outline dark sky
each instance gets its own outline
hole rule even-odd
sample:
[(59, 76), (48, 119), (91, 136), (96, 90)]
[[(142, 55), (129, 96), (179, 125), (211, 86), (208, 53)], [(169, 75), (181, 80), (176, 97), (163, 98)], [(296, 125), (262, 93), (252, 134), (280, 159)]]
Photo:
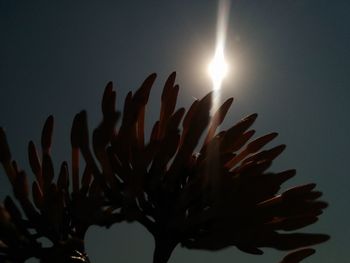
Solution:
[[(217, 13), (217, 1), (206, 0), (186, 1), (30, 1), (0, 0), (0, 125), (6, 130), (14, 157), (24, 169), (29, 170), (26, 152), (27, 142), (33, 138), (38, 144), (42, 125), (46, 117), (53, 113), (55, 117), (54, 158), (58, 162), (69, 158), (69, 131), (74, 114), (85, 108), (88, 112), (91, 129), (98, 123), (100, 116), (100, 101), (105, 84), (111, 79), (117, 88), (119, 107), (127, 91), (136, 89), (148, 74), (157, 71), (158, 77), (152, 95), (147, 121), (156, 120), (159, 108), (159, 95), (166, 76), (176, 69), (180, 88), (180, 104), (188, 107), (195, 97), (202, 98), (211, 88), (211, 83), (205, 71), (206, 65), (214, 50)], [(317, 182), (330, 206), (317, 224), (306, 230), (332, 234), (331, 241), (319, 246), (317, 254), (305, 261), (322, 263), (345, 262), (349, 252), (350, 222), (349, 136), (350, 132), (349, 116), (350, 110), (350, 1), (328, 1), (318, 0), (232, 1), (227, 35), (226, 52), (234, 70), (226, 80), (222, 93), (222, 98), (233, 96), (235, 100), (225, 124), (231, 125), (242, 117), (258, 111), (259, 117), (255, 127), (259, 136), (271, 131), (277, 131), (280, 135), (275, 143), (287, 143), (287, 149), (274, 165), (273, 170), (296, 168), (299, 175), (286, 187), (300, 183)], [(88, 234), (87, 249), (92, 261), (101, 263), (118, 261), (120, 263), (151, 262), (153, 243), (152, 237), (140, 226), (135, 224), (121, 224), (113, 227), (110, 231), (93, 227)], [(265, 256), (251, 256), (232, 248), (216, 253), (188, 250), (177, 247), (169, 263), (190, 262), (278, 262), (281, 254), (267, 249)], [(0, 186), (0, 199), (10, 192), (7, 181), (1, 169)]]

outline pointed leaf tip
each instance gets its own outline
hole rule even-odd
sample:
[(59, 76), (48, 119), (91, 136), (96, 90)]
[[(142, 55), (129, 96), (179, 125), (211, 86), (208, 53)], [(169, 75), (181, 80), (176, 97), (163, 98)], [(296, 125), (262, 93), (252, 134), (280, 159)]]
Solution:
[(39, 174), (41, 170), (41, 166), (37, 151), (35, 145), (33, 141), (30, 141), (28, 145), (28, 153), (29, 161), (32, 171), (37, 175)]
[(163, 92), (162, 90), (161, 98), (162, 102), (165, 102), (166, 98), (170, 96), (171, 96), (171, 90), (176, 86), (175, 83), (176, 76), (176, 72), (174, 70), (168, 77), (164, 85)]
[(46, 120), (42, 131), (41, 142), (42, 147), (44, 152), (49, 151), (49, 150), (52, 144), (52, 138), (54, 123), (54, 119), (53, 115), (50, 115)]
[(106, 86), (106, 88), (111, 89), (113, 88), (113, 82), (111, 81), (109, 81)]
[(157, 75), (156, 73), (153, 73), (151, 74), (147, 77), (145, 81), (152, 81), (152, 82), (156, 79)]
[(11, 159), (11, 153), (8, 144), (7, 140), (6, 135), (2, 127), (0, 127), (0, 162), (5, 163), (9, 162)]
[(263, 136), (256, 139), (250, 143), (248, 144), (247, 149), (250, 152), (256, 152), (258, 151), (275, 138), (277, 137), (278, 133), (274, 132)]
[(281, 262), (282, 263), (299, 263), (300, 261), (313, 254), (316, 252), (315, 249), (308, 248), (302, 249), (295, 251), (294, 251), (286, 255)]
[(71, 144), (73, 148), (77, 148), (81, 147), (88, 146), (89, 142), (88, 131), (87, 119), (87, 115), (86, 111), (82, 111), (79, 113), (75, 115), (73, 122), (71, 132)]

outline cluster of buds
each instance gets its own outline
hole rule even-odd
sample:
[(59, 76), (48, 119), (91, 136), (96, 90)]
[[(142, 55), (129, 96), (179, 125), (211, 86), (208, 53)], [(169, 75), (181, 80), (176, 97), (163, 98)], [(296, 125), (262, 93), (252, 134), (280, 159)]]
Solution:
[[(233, 101), (232, 97), (226, 101), (210, 116), (212, 96), (211, 92), (200, 100), (195, 100), (186, 113), (184, 108), (176, 109), (179, 86), (175, 84), (175, 72), (168, 77), (162, 93), (159, 120), (154, 124), (149, 140), (145, 141), (145, 115), (146, 107), (156, 75), (150, 75), (135, 93), (129, 92), (125, 99), (120, 125), (117, 125), (120, 115), (116, 110), (116, 94), (110, 82), (106, 86), (102, 102), (103, 121), (93, 132), (90, 146), (86, 112), (82, 111), (75, 116), (71, 132), (71, 165), (64, 161), (56, 178), (50, 153), (54, 121), (52, 115), (47, 119), (42, 132), (40, 154), (32, 141), (28, 147), (29, 164), (35, 177), (30, 194), (27, 176), (12, 159), (4, 131), (0, 128), (0, 160), (12, 186), (15, 200), (8, 196), (0, 207), (0, 262), (21, 263), (30, 258), (38, 258), (42, 263), (53, 262), (89, 262), (84, 246), (85, 235), (91, 224), (106, 227), (124, 221), (141, 223), (153, 236), (155, 241), (153, 263), (166, 263), (177, 245), (192, 249), (217, 250), (232, 246), (251, 254), (263, 254), (262, 247), (269, 247), (281, 250), (292, 251), (280, 262), (287, 263), (296, 263), (315, 252), (308, 247), (325, 241), (330, 237), (322, 234), (298, 233), (293, 232), (316, 222), (327, 204), (319, 199), (323, 193), (315, 190), (315, 184), (306, 184), (281, 192), (279, 186), (295, 175), (295, 169), (276, 173), (269, 171), (272, 162), (286, 148), (283, 144), (264, 150), (265, 146), (276, 137), (278, 133), (271, 133), (254, 139), (255, 130), (250, 129), (258, 114), (252, 114), (226, 130), (217, 131)], [(85, 167), (80, 170), (80, 154), (84, 160)]]

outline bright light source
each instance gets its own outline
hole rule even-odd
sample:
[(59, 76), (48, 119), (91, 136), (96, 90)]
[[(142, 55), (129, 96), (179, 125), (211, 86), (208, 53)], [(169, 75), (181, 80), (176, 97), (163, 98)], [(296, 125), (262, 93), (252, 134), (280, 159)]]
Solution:
[[(224, 79), (228, 72), (228, 65), (225, 60), (224, 54), (226, 35), (228, 20), (230, 5), (230, 0), (220, 0), (218, 8), (218, 14), (216, 44), (215, 51), (213, 59), (209, 65), (208, 70), (213, 83), (213, 88), (216, 94), (215, 95), (216, 99), (218, 100), (222, 83)], [(213, 101), (213, 107), (215, 104)]]
[(214, 90), (219, 89), (222, 83), (223, 79), (224, 79), (228, 72), (228, 65), (225, 60), (224, 58), (224, 54), (222, 49), (219, 49), (215, 54), (213, 59), (209, 65), (208, 68), (209, 74), (212, 79), (213, 82)]

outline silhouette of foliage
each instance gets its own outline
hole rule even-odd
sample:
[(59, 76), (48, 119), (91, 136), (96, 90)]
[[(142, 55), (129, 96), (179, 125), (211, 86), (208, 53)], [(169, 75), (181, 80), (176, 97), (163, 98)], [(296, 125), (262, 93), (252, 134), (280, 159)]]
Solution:
[[(217, 131), (232, 103), (232, 98), (227, 100), (210, 116), (212, 93), (194, 102), (187, 112), (182, 108), (175, 110), (179, 88), (175, 83), (175, 72), (166, 81), (161, 98), (159, 119), (153, 126), (149, 141), (145, 143), (145, 110), (156, 74), (150, 75), (133, 95), (130, 91), (126, 96), (120, 125), (117, 129), (119, 114), (116, 110), (116, 95), (111, 82), (107, 84), (102, 101), (102, 123), (93, 131), (91, 148), (89, 138), (86, 112), (82, 111), (74, 117), (71, 133), (72, 156), (70, 170), (67, 162), (63, 162), (56, 181), (50, 152), (54, 122), (52, 115), (47, 119), (42, 132), (40, 155), (33, 142), (29, 143), (28, 150), (29, 162), (35, 178), (30, 196), (27, 176), (12, 159), (4, 131), (0, 128), (0, 160), (11, 183), (16, 201), (8, 196), (0, 207), (0, 262), (20, 263), (33, 256), (43, 262), (89, 262), (84, 247), (84, 237), (90, 225), (108, 226), (123, 221), (136, 221), (144, 225), (155, 238), (154, 263), (166, 263), (177, 244), (190, 249), (219, 250), (233, 245), (247, 253), (261, 255), (263, 247), (292, 251), (280, 263), (296, 263), (315, 252), (307, 247), (326, 241), (328, 235), (290, 232), (315, 223), (327, 204), (319, 199), (323, 193), (315, 190), (315, 184), (300, 185), (280, 193), (280, 185), (295, 175), (295, 169), (276, 173), (268, 171), (274, 159), (285, 149), (285, 145), (279, 145), (267, 150), (262, 149), (276, 137), (278, 133), (272, 133), (253, 139), (255, 131), (250, 129), (258, 114), (252, 114), (226, 130)], [(85, 159), (85, 168), (80, 172), (80, 154)], [(49, 241), (43, 242), (42, 237)]]

